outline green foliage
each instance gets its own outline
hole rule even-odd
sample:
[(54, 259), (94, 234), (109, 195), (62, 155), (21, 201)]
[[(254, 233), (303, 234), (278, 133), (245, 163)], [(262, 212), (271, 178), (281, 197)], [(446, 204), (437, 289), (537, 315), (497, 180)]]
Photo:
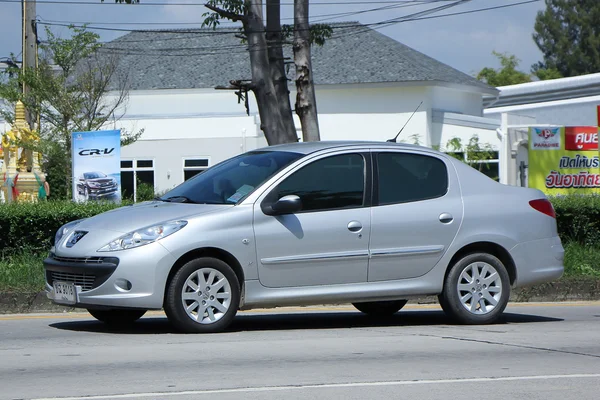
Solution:
[(154, 186), (147, 183), (142, 182), (138, 180), (136, 191), (136, 200), (137, 202), (148, 201), (154, 199), (156, 196), (155, 189), (154, 191)]
[(532, 68), (532, 74), (528, 74), (517, 69), (520, 61), (516, 56), (506, 53), (499, 53), (495, 51), (491, 52), (499, 59), (501, 65), (501, 69), (495, 69), (488, 67), (482, 69), (476, 77), (479, 80), (487, 83), (492, 86), (496, 87), (531, 82), (534, 76), (541, 80), (548, 80), (560, 78), (562, 77), (561, 73), (555, 69), (542, 67), (537, 65)]
[[(115, 120), (114, 114), (127, 100), (127, 78), (117, 73), (118, 57), (108, 54), (99, 54), (101, 47), (98, 35), (83, 28), (70, 26), (71, 36), (64, 39), (56, 36), (46, 27), (47, 42), (39, 46), (43, 53), (37, 69), (28, 69), (24, 71), (15, 66), (8, 67), (0, 81), (0, 97), (12, 105), (20, 99), (33, 115), (38, 115), (41, 123), (39, 130), (41, 139), (35, 149), (45, 156), (44, 163), (47, 169), (49, 184), (57, 190), (52, 192), (53, 198), (69, 199), (71, 188), (71, 133), (75, 131), (92, 131), (103, 129), (108, 122)], [(127, 145), (137, 140), (144, 130), (133, 133), (122, 130), (121, 145)], [(3, 110), (2, 115), (9, 123), (14, 120), (13, 110)], [(116, 95), (109, 98), (105, 95), (113, 84), (117, 86)], [(24, 84), (29, 89), (25, 95), (21, 89)]]
[(496, 87), (531, 82), (531, 77), (527, 74), (516, 69), (519, 63), (519, 61), (515, 55), (510, 55), (506, 53), (499, 53), (493, 50), (493, 53), (500, 61), (502, 68), (499, 70), (487, 67), (482, 69), (477, 75), (477, 79)]
[(555, 70), (562, 76), (568, 77), (600, 72), (600, 24), (600, 2), (596, 0), (546, 0), (546, 10), (538, 12), (534, 26), (535, 32), (532, 37), (543, 54), (543, 61), (533, 66), (534, 71), (541, 68)]
[(16, 254), (6, 255), (0, 254), (0, 292), (12, 292), (29, 293), (43, 290), (44, 286), (44, 279), (43, 260), (46, 254), (37, 254), (27, 249), (21, 249)]
[(63, 224), (75, 220), (92, 216), (115, 208), (120, 205), (108, 202), (91, 202), (80, 204), (68, 201), (45, 201), (36, 203), (20, 203), (0, 204), (0, 245), (0, 255), (16, 254), (22, 249), (27, 249), (32, 253), (38, 253), (47, 252), (50, 248), (56, 232)]
[[(451, 156), (465, 163), (481, 172), (487, 172), (491, 165), (485, 161), (495, 159), (495, 152), (489, 143), (482, 144), (479, 139), (478, 135), (473, 135), (467, 144), (463, 146), (462, 139), (455, 137), (449, 140), (446, 145), (446, 149), (440, 151), (444, 151)], [(498, 177), (491, 177), (497, 180)]]
[(573, 242), (586, 246), (600, 246), (600, 196), (596, 195), (571, 195), (567, 196), (558, 196), (550, 198), (556, 212), (558, 228), (561, 239), (564, 243)]
[(596, 246), (585, 246), (576, 242), (567, 242), (563, 244), (565, 251), (565, 257), (564, 261), (565, 271), (564, 275), (567, 277), (576, 276), (588, 276), (598, 278), (600, 278), (600, 249)]

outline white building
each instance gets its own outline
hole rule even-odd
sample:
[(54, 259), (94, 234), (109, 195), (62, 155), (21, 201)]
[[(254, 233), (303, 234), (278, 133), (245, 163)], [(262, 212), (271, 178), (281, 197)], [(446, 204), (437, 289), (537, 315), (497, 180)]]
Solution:
[[(129, 194), (135, 193), (137, 180), (152, 184), (158, 193), (169, 189), (202, 170), (239, 153), (268, 145), (260, 129), (260, 121), (254, 97), (250, 92), (248, 111), (231, 90), (215, 90), (219, 86), (229, 86), (229, 80), (251, 79), (248, 44), (241, 43), (234, 28), (176, 31), (132, 32), (104, 46), (105, 55), (118, 55), (121, 74), (128, 74), (130, 90), (126, 109), (106, 129), (123, 128), (130, 131), (144, 129), (142, 137), (136, 142), (121, 149), (122, 189)], [(445, 148), (450, 139), (457, 137), (465, 144), (474, 135), (497, 150), (501, 149), (499, 135), (500, 121), (483, 116), (483, 97), (497, 97), (498, 90), (369, 28), (354, 22), (332, 24), (333, 34), (322, 47), (313, 46), (312, 55), (321, 140), (386, 140), (394, 137), (419, 105), (418, 109), (397, 140)], [(288, 73), (291, 104), (295, 103), (293, 55), (290, 48), (284, 48), (286, 61), (290, 67)], [(486, 173), (497, 178), (499, 160), (497, 151)], [(298, 137), (301, 138), (300, 122), (294, 114)]]
[[(152, 183), (159, 192), (175, 186), (199, 171), (232, 156), (267, 144), (262, 133), (254, 97), (250, 92), (248, 116), (245, 107), (230, 90), (214, 90), (218, 86), (228, 86), (229, 80), (250, 79), (250, 68), (247, 47), (228, 29), (167, 32), (133, 32), (110, 43), (106, 51), (119, 55), (122, 69), (130, 73), (131, 91), (126, 113), (113, 126), (129, 129), (144, 129), (144, 134), (137, 142), (122, 149), (122, 178), (124, 190), (132, 191), (135, 176), (142, 181)], [(419, 105), (423, 102), (398, 139), (443, 148), (450, 139), (457, 136), (466, 142), (474, 135), (497, 149), (500, 143), (496, 131), (500, 126), (499, 121), (483, 117), (483, 97), (498, 95), (497, 90), (371, 29), (355, 23), (333, 24), (334, 34), (322, 47), (314, 46), (312, 52), (321, 140), (386, 140), (394, 137)], [(498, 159), (490, 161), (490, 175), (497, 175)], [(292, 80), (290, 97), (292, 105), (296, 99)], [(294, 114), (298, 135), (301, 139), (300, 122)], [(291, 60), (291, 49), (285, 49), (285, 54)], [(293, 79), (293, 63), (287, 77)]]

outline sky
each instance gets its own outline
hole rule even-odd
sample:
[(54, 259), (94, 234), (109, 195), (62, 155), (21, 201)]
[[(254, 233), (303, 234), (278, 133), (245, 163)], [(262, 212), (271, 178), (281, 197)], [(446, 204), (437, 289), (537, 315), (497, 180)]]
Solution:
[[(499, 68), (499, 63), (492, 51), (514, 54), (520, 61), (519, 69), (529, 73), (531, 65), (541, 60), (542, 55), (532, 38), (534, 24), (537, 12), (545, 8), (544, 0), (539, 0), (531, 3), (465, 14), (397, 23), (389, 26), (373, 25), (380, 32), (412, 48), (470, 75), (475, 75), (484, 67)], [(113, 0), (70, 0), (39, 0), (37, 4), (37, 16), (40, 21), (54, 24), (87, 23), (91, 26), (113, 29), (149, 29), (194, 28), (200, 27), (203, 13), (209, 11), (203, 5), (207, 0), (142, 0), (137, 5), (115, 4)], [(454, 0), (310, 0), (310, 23), (316, 23), (357, 21), (366, 24), (373, 24), (455, 2)], [(21, 54), (21, 5), (19, 0), (0, 0), (0, 60), (13, 54)], [(429, 16), (435, 16), (519, 3), (525, 0), (472, 0)], [(291, 23), (293, 19), (293, 0), (282, 0), (282, 23)], [(96, 30), (102, 41), (109, 41), (127, 33), (122, 31)], [(55, 35), (65, 37), (68, 33), (68, 27), (49, 25)], [(43, 25), (39, 30), (43, 41)]]

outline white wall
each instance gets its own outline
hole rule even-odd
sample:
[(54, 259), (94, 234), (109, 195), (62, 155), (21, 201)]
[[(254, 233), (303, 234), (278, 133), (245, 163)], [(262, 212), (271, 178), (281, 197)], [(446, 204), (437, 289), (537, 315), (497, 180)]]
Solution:
[[(267, 145), (260, 128), (254, 96), (249, 94), (250, 116), (247, 116), (243, 102), (239, 105), (233, 92), (208, 89), (131, 91), (128, 103), (120, 120), (111, 122), (108, 128), (121, 127), (131, 130), (145, 128), (143, 136), (136, 142), (122, 149), (122, 159), (142, 158), (154, 160), (155, 178), (155, 188), (160, 191), (170, 188), (183, 181), (183, 157), (210, 158), (212, 165), (239, 153)], [(367, 140), (384, 141), (395, 136), (423, 100), (422, 105), (405, 127), (397, 141), (413, 142), (412, 135), (417, 135), (420, 144), (432, 145), (432, 109), (442, 109), (460, 114), (480, 116), (482, 95), (455, 89), (421, 86), (367, 85), (333, 85), (316, 87), (317, 107), (322, 140)], [(436, 130), (469, 136), (473, 129), (463, 125), (436, 127)], [(301, 129), (298, 117), (294, 114), (298, 135), (301, 139)], [(292, 108), (295, 102), (295, 93), (292, 89), (290, 96)]]

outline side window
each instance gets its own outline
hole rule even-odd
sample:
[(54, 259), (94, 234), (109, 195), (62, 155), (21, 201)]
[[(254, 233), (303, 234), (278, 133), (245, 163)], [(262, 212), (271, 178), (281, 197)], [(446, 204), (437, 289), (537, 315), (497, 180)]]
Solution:
[(346, 154), (325, 158), (315, 161), (295, 172), (276, 187), (269, 197), (275, 200), (287, 195), (298, 195), (302, 201), (302, 211), (316, 211), (359, 207), (364, 204), (365, 169), (365, 162), (363, 156), (356, 154)]
[(379, 153), (377, 157), (378, 169), (378, 204), (381, 205), (410, 202), (435, 198), (443, 196), (447, 192), (448, 182), (448, 173), (444, 162), (434, 157), (408, 153)]

